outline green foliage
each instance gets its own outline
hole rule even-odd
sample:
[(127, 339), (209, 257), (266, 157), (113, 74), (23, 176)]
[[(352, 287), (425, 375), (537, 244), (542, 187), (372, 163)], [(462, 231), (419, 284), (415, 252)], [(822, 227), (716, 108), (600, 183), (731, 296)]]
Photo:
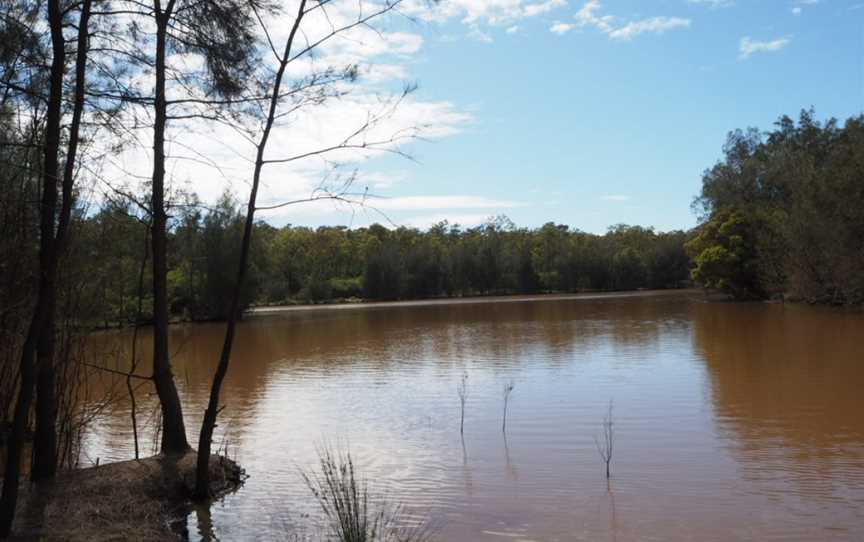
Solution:
[[(0, 145), (0, 160), (4, 165), (0, 170), (0, 421), (11, 420), (17, 392), (17, 370), (21, 346), (29, 324), (29, 312), (36, 293), (35, 289), (38, 266), (39, 184), (37, 174), (40, 157), (37, 147)], [(18, 134), (11, 111), (0, 103), (0, 137), (23, 143), (30, 139), (32, 133)], [(8, 54), (17, 42), (0, 40), (0, 66), (4, 66), (14, 58)], [(8, 37), (9, 27), (0, 24), (0, 37)], [(11, 6), (0, 8), (0, 13), (10, 10)]]
[[(403, 227), (392, 230), (376, 225), (352, 230), (342, 227), (311, 228), (287, 226), (277, 229), (263, 223), (255, 224), (248, 281), (242, 295), (243, 306), (357, 298), (389, 300), (471, 295), (678, 287), (687, 281), (689, 260), (683, 250), (684, 232), (659, 233), (641, 227), (617, 226), (601, 237), (551, 223), (536, 230), (516, 228), (506, 217), (500, 217), (468, 230), (442, 222), (426, 231)], [(195, 197), (187, 197), (176, 210), (169, 234), (169, 291), (171, 312), (175, 318), (198, 320), (224, 319), (236, 275), (243, 218), (236, 201), (226, 193), (214, 208), (204, 209)], [(136, 313), (138, 276), (145, 251), (146, 224), (129, 205), (107, 203), (97, 214), (81, 219), (77, 253), (85, 259), (100, 261), (87, 284), (89, 306), (81, 318), (110, 325), (133, 322)], [(142, 319), (151, 318), (152, 299), (145, 286)], [(144, 281), (150, 286), (150, 265), (146, 265)]]
[(107, 201), (96, 215), (86, 218), (79, 217), (73, 229), (75, 233), (67, 258), (66, 271), (80, 267), (87, 276), (82, 282), (82, 306), (78, 316), (84, 321), (96, 322), (107, 325), (133, 323), (138, 315), (138, 288), (143, 259), (148, 258), (144, 270), (144, 294), (141, 318), (145, 321), (152, 317), (152, 300), (148, 287), (152, 279), (147, 231), (147, 225), (128, 202)]
[(332, 297), (338, 299), (361, 298), (363, 293), (363, 282), (362, 277), (347, 277), (343, 278), (336, 278), (330, 279), (330, 289)]
[(632, 247), (625, 247), (616, 253), (613, 257), (612, 264), (614, 272), (613, 278), (616, 289), (627, 290), (636, 289), (643, 285), (647, 284), (647, 272), (646, 267), (640, 254), (635, 251)]
[[(178, 316), (195, 320), (224, 319), (227, 315), (238, 269), (243, 222), (236, 200), (227, 192), (219, 200), (216, 205), (205, 213), (200, 210), (200, 203), (193, 197), (184, 206), (171, 235), (170, 246), (172, 268), (169, 272), (169, 288), (172, 313)], [(245, 306), (254, 300), (256, 293), (261, 261), (254, 259), (251, 263), (246, 284), (241, 297)]]
[(720, 290), (742, 299), (764, 297), (756, 268), (757, 256), (753, 240), (755, 236), (752, 225), (741, 212), (724, 211), (717, 213), (706, 223), (700, 227), (696, 236), (685, 244), (695, 266), (691, 272), (693, 280), (706, 287)]
[(324, 279), (319, 275), (313, 275), (307, 279), (305, 286), (300, 290), (300, 298), (305, 301), (310, 302), (318, 302), (330, 300), (333, 296), (332, 286), (329, 280)]
[[(724, 149), (725, 158), (704, 174), (702, 193), (694, 204), (705, 220), (699, 236), (714, 235), (716, 248), (704, 254), (696, 269), (702, 283), (744, 296), (782, 294), (807, 301), (840, 304), (859, 304), (864, 302), (864, 280), (860, 271), (864, 263), (864, 185), (860, 180), (864, 167), (864, 116), (850, 118), (841, 126), (834, 118), (820, 124), (812, 111), (803, 111), (797, 122), (783, 116), (770, 133), (762, 134), (755, 130), (732, 132)], [(740, 229), (741, 242), (734, 246), (711, 223), (722, 224), (734, 216), (739, 217), (731, 229)], [(709, 241), (702, 250), (712, 247)]]
[(365, 297), (379, 300), (399, 298), (400, 286), (401, 264), (399, 252), (395, 247), (388, 245), (373, 252), (368, 256), (363, 277), (363, 292)]

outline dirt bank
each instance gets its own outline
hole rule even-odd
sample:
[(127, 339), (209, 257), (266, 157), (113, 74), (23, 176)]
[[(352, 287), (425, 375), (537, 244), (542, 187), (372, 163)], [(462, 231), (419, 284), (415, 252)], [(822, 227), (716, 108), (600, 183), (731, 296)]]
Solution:
[[(185, 516), (190, 508), (189, 496), (193, 487), (196, 456), (194, 452), (182, 456), (157, 456), (137, 461), (127, 461), (60, 473), (55, 481), (35, 485), (23, 483), (11, 540), (82, 541), (174, 541), (182, 538), (185, 530)], [(213, 494), (223, 494), (242, 485), (243, 472), (235, 462), (213, 455), (210, 463)]]

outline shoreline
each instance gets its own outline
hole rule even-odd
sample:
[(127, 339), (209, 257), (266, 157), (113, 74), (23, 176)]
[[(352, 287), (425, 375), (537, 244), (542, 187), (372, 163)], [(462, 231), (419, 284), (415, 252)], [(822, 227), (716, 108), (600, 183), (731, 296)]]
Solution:
[(625, 298), (658, 297), (687, 294), (701, 294), (703, 290), (696, 288), (682, 288), (678, 289), (657, 289), (608, 292), (565, 293), (500, 295), (420, 299), (416, 300), (340, 302), (315, 304), (262, 306), (246, 309), (245, 316), (263, 316), (291, 312), (304, 312), (322, 310), (346, 310), (372, 308), (387, 308), (462, 305), (530, 302), (545, 301), (592, 300)]
[[(386, 301), (368, 301), (361, 298), (341, 298), (318, 303), (292, 303), (252, 306), (243, 311), (243, 318), (297, 311), (340, 310), (366, 308), (413, 307), (459, 304), (472, 304), (512, 302), (547, 301), (636, 297), (648, 297), (688, 293), (694, 294), (703, 293), (703, 289), (692, 287), (674, 288), (610, 291), (590, 291), (574, 293), (504, 294), (443, 297)], [(102, 324), (88, 327), (90, 333), (110, 332), (134, 327), (134, 324), (127, 322), (115, 322), (108, 325)], [(174, 316), (169, 319), (169, 326), (196, 324), (219, 323), (225, 321), (218, 319), (187, 319)], [(152, 321), (148, 320), (139, 324), (140, 328), (152, 327)]]

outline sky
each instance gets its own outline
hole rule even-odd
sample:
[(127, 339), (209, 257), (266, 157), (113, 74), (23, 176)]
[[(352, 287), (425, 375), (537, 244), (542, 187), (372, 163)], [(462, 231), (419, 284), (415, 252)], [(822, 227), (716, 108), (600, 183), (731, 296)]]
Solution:
[[(818, 118), (846, 118), (864, 111), (864, 2), (832, 0), (444, 0), (432, 7), (418, 0), (406, 0), (401, 12), (411, 17), (391, 16), (375, 23), (380, 33), (365, 29), (326, 46), (320, 55), (291, 74), (300, 78), (316, 67), (358, 62), (361, 76), (345, 98), (296, 116), (277, 126), (268, 157), (274, 159), (339, 141), (362, 123), (369, 111), (382, 111), (390, 95), (409, 82), (419, 86), (380, 127), (372, 140), (383, 140), (409, 127), (422, 127), (423, 140), (399, 146), (411, 159), (389, 152), (342, 153), (326, 163), (316, 160), (266, 167), (263, 205), (307, 197), (323, 179), (342, 179), (356, 171), (352, 192), (367, 194), (366, 207), (327, 202), (287, 206), (261, 215), (273, 224), (362, 226), (376, 221), (424, 228), (442, 220), (470, 227), (503, 213), (519, 226), (536, 227), (551, 221), (598, 234), (620, 222), (665, 230), (693, 228), (697, 220), (689, 205), (700, 190), (701, 173), (719, 160), (728, 131), (753, 126), (767, 131), (783, 113), (795, 117), (802, 108), (814, 107)], [(250, 148), (222, 128), (200, 127), (177, 129), (177, 155), (182, 137), (211, 142), (202, 151), (220, 172), (181, 160), (169, 167), (173, 179), (211, 201), (228, 186), (243, 201), (250, 171)], [(129, 169), (144, 168), (147, 156), (119, 158)], [(290, 27), (284, 18), (272, 21), (276, 42)], [(329, 17), (351, 21), (353, 0)], [(334, 162), (342, 166), (334, 173), (329, 168)]]

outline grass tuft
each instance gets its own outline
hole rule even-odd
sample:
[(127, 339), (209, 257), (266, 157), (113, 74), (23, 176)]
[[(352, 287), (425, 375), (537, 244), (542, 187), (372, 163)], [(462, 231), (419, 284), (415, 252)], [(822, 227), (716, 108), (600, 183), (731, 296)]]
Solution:
[(422, 542), (430, 539), (424, 526), (410, 527), (401, 526), (396, 522), (401, 510), (401, 506), (391, 506), (387, 502), (371, 503), (367, 483), (359, 479), (349, 451), (336, 451), (326, 446), (319, 449), (319, 470), (314, 472), (301, 472), (302, 477), (323, 511), (332, 540), (343, 542)]

